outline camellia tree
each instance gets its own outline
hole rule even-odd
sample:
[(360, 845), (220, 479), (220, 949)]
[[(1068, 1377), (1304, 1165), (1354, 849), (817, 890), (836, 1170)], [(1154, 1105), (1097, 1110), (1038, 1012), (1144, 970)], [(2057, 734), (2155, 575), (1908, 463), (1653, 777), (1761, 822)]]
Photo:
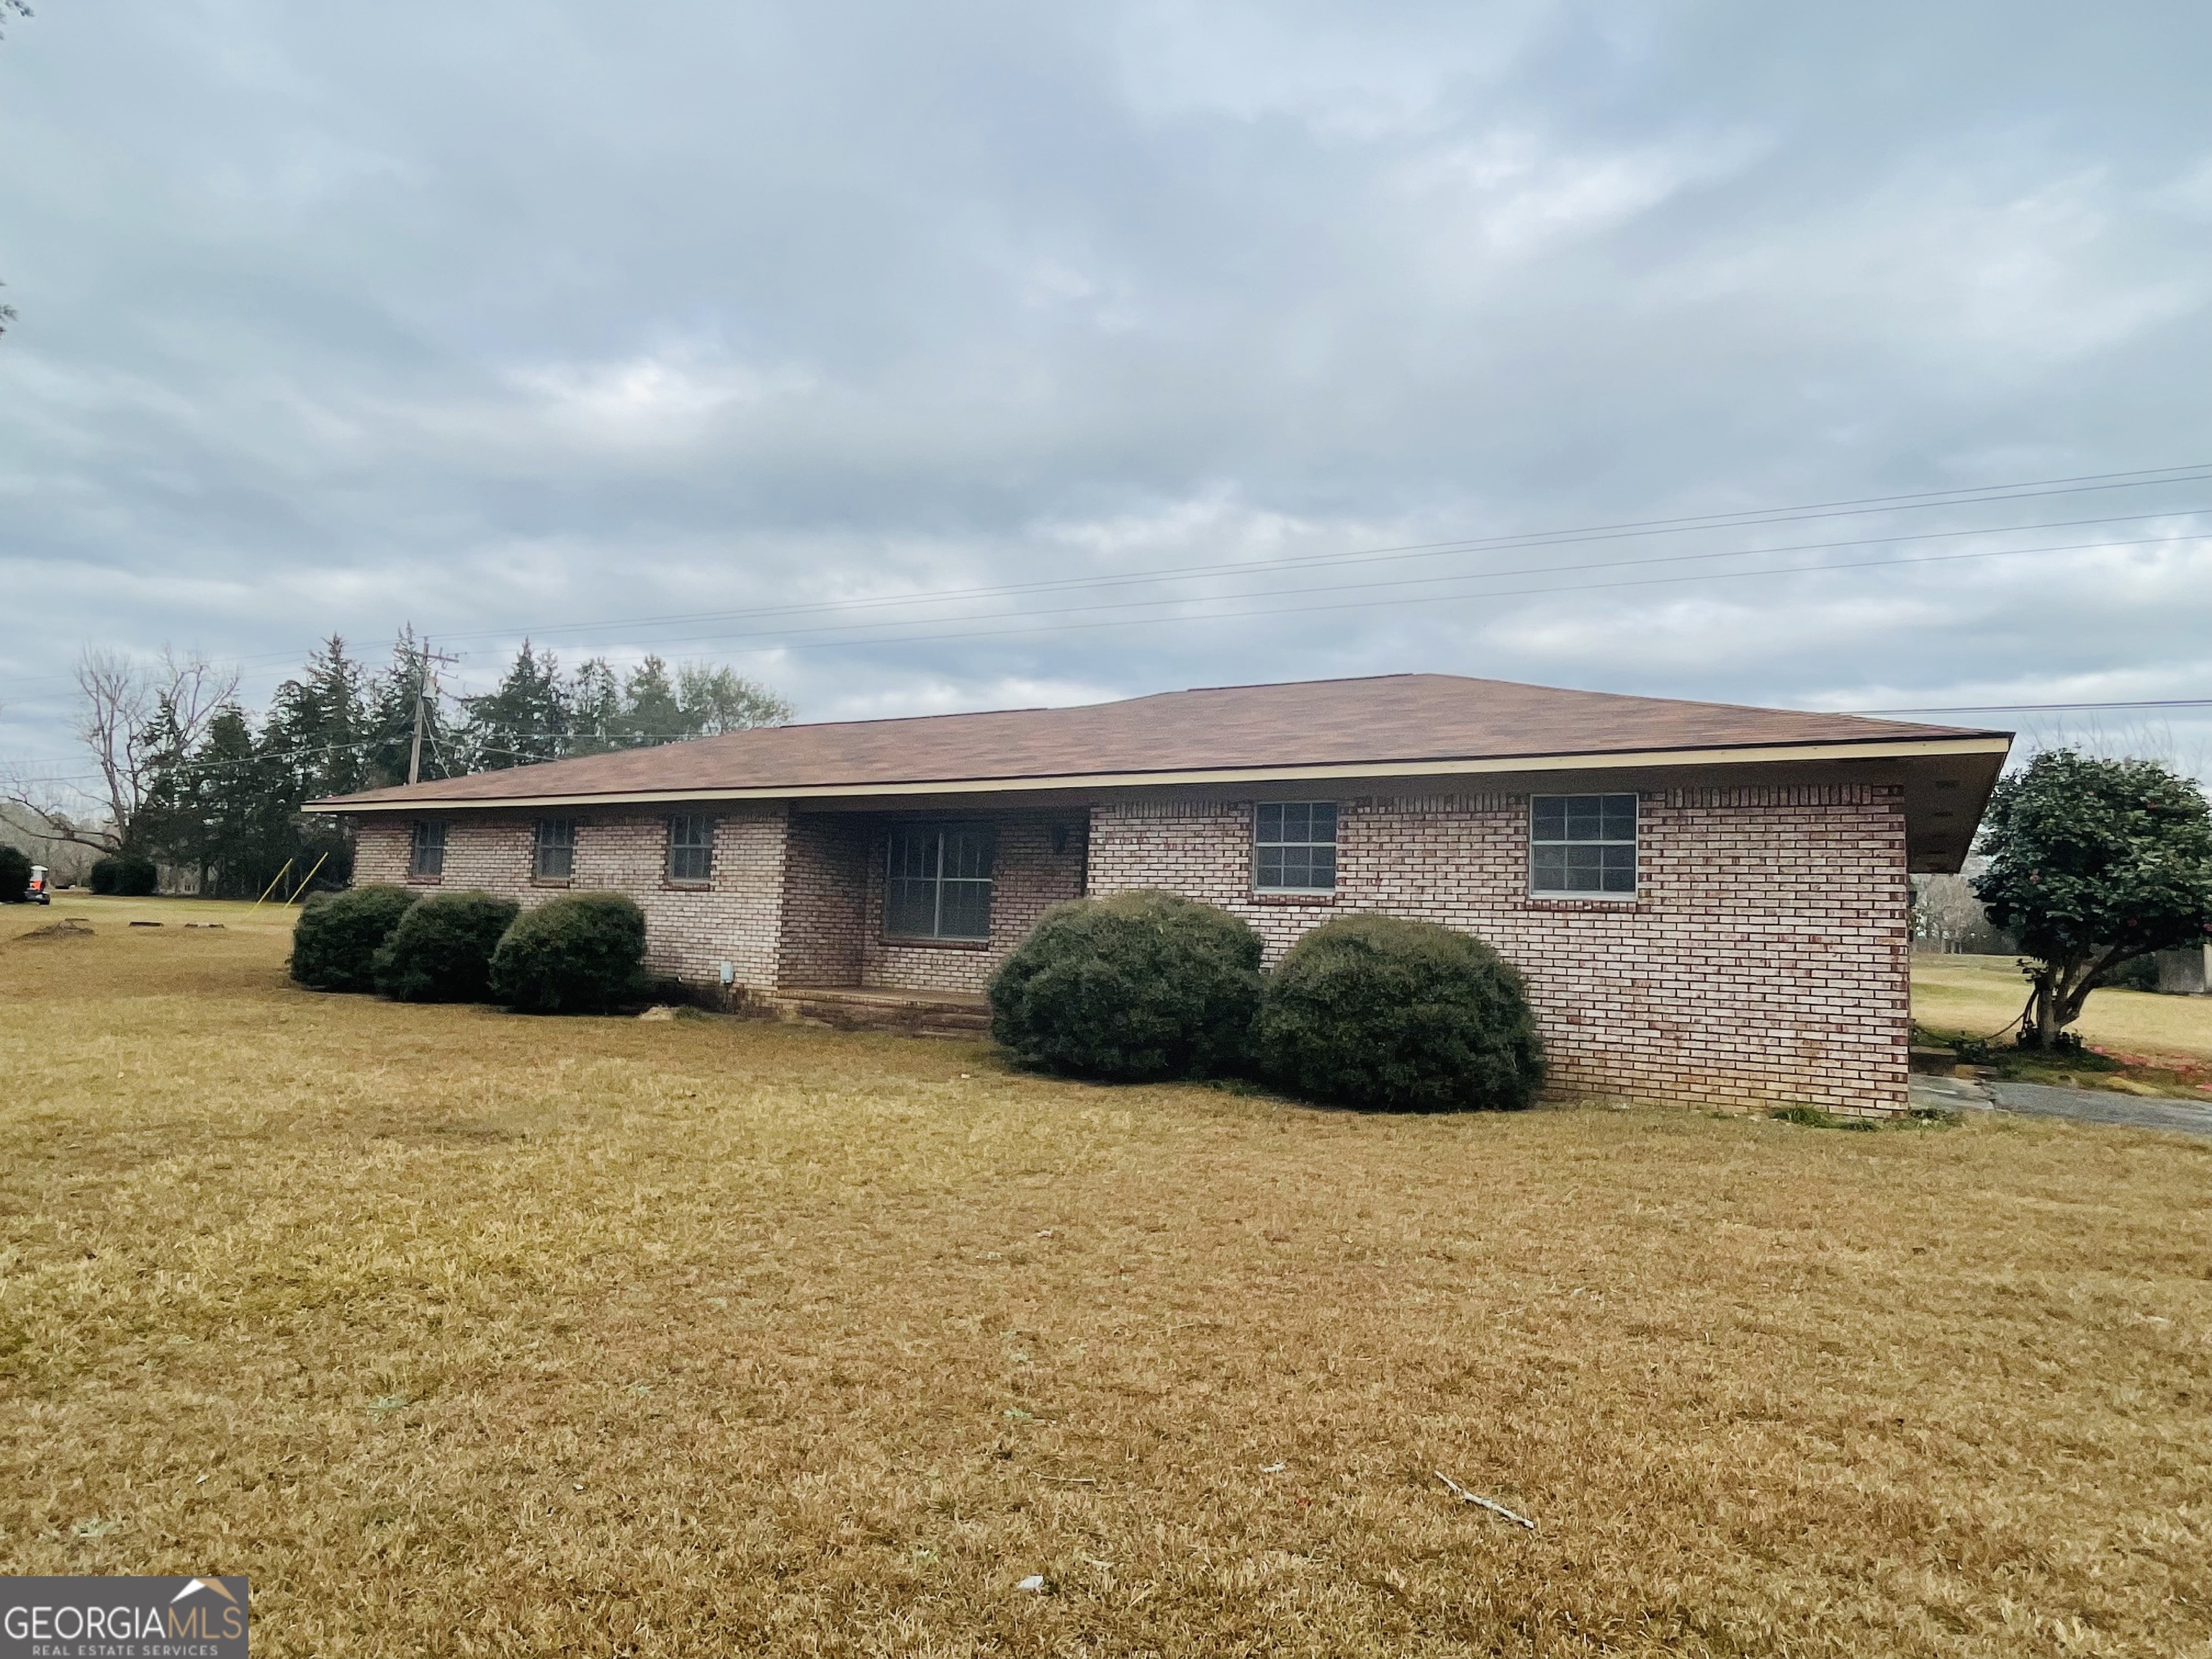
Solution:
[(2033, 994), (2022, 1033), (2023, 1046), (2053, 1048), (2094, 990), (2129, 961), (2212, 935), (2212, 811), (2197, 786), (2152, 761), (2105, 759), (2058, 749), (2039, 754), (2027, 768), (2000, 781), (1985, 816), (1979, 844), (1990, 866), (1972, 884), (1992, 923), (2018, 939)]

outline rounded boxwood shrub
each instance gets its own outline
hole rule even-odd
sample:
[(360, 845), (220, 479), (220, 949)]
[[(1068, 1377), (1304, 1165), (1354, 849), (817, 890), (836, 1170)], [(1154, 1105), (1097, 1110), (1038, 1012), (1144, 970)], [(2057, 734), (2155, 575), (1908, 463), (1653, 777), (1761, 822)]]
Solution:
[(641, 969), (646, 942), (646, 921), (636, 903), (618, 893), (594, 892), (564, 896), (520, 915), (501, 938), (491, 962), (489, 992), (493, 1000), (517, 1012), (545, 1013), (601, 1012), (641, 994), (648, 983)]
[(989, 986), (994, 1037), (1026, 1063), (1084, 1076), (1124, 1080), (1212, 1075), (1233, 1070), (1243, 1061), (1261, 994), (1261, 939), (1247, 924), (1224, 911), (1164, 892), (1131, 891), (1097, 900), (1079, 900), (1053, 907), (1000, 968)]
[(94, 894), (124, 896), (143, 896), (154, 894), (158, 884), (158, 869), (152, 860), (133, 854), (121, 854), (103, 856), (94, 862), (88, 874), (88, 884)]
[(23, 854), (14, 847), (0, 846), (0, 903), (15, 903), (27, 902), (32, 869), (31, 860)]
[(488, 998), (491, 960), (500, 939), (520, 914), (517, 902), (481, 891), (460, 891), (426, 896), (409, 908), (374, 957), (375, 987), (386, 996), (403, 1001), (483, 1001)]
[(376, 954), (416, 900), (415, 893), (398, 886), (368, 884), (331, 894), (318, 894), (309, 897), (295, 926), (290, 969), (293, 980), (312, 988), (338, 992), (367, 992), (374, 989)]
[(1481, 941), (1435, 924), (1375, 915), (1334, 919), (1304, 936), (1270, 978), (1255, 1031), (1259, 1059), (1267, 1077), (1305, 1097), (1379, 1109), (1428, 1110), (1522, 1108), (1530, 1103), (1545, 1074), (1540, 1039), (1520, 974)]

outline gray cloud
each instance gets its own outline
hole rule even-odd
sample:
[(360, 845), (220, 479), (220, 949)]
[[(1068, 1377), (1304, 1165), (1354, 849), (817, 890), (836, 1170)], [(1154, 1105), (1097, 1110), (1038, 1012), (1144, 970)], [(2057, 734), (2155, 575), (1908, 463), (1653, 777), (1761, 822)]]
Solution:
[[(1819, 16), (1724, 5), (1296, 6), (526, 6), (311, 8), (222, 3), (45, 7), (0, 46), (0, 270), (22, 315), (0, 354), (0, 750), (57, 756), (67, 665), (82, 642), (193, 645), (246, 661), (259, 690), (333, 628), (377, 653), (401, 621), (463, 642), (477, 685), (526, 626), (564, 652), (726, 653), (818, 716), (1078, 699), (1188, 684), (1421, 667), (1662, 693), (1841, 706), (2212, 695), (2210, 483), (1568, 548), (803, 617), (771, 607), (1314, 555), (1515, 532), (2211, 460), (2212, 155), (2195, 82), (2212, 30), (2197, 9), (1869, 6)], [(1644, 586), (1582, 562), (2071, 520), (2106, 512), (2112, 524), (1719, 562), (1723, 569), (1984, 551), (2002, 556)], [(1535, 568), (1556, 575), (1320, 595), (1321, 583)], [(1170, 600), (1144, 612), (1066, 610), (1127, 599)], [(896, 623), (835, 642), (830, 621)]]

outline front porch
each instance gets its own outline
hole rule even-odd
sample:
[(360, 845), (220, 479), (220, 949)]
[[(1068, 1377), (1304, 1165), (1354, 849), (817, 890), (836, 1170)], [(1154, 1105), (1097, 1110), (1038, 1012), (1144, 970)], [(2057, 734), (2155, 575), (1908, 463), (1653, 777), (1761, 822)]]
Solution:
[(879, 1029), (909, 1029), (901, 1020), (967, 1034), (988, 1027), (981, 997), (993, 974), (1049, 906), (1085, 892), (1090, 827), (1086, 808), (915, 816), (879, 812), (793, 813), (788, 824), (775, 984), (764, 1000), (811, 1000), (835, 1019)]
[(956, 991), (908, 991), (851, 987), (791, 988), (759, 994), (751, 1000), (781, 1018), (824, 1024), (838, 1030), (888, 1031), (903, 1035), (975, 1040), (988, 1037), (992, 1015), (983, 994)]

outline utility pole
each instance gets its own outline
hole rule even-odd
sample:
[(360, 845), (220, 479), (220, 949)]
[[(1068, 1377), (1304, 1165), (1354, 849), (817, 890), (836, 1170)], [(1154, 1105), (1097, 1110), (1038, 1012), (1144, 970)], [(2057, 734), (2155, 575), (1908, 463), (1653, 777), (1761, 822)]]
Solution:
[(410, 786), (418, 783), (421, 755), (426, 721), (426, 706), (431, 663), (434, 661), (452, 665), (458, 664), (459, 657), (432, 653), (428, 641), (426, 637), (422, 642), (418, 662), (418, 678), (408, 779)]

